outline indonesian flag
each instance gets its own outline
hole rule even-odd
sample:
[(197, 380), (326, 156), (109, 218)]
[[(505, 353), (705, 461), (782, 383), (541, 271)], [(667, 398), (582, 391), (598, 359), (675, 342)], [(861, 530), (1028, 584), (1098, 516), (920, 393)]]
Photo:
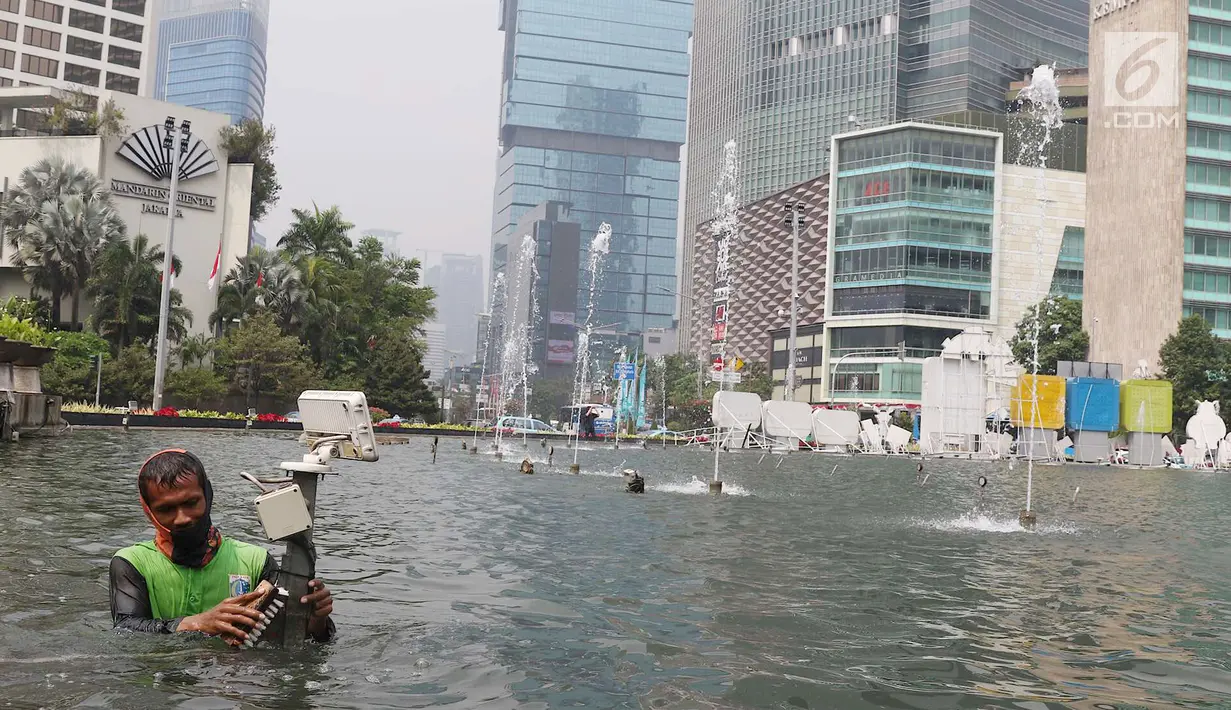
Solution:
[[(171, 276), (171, 280), (170, 282), (171, 288), (175, 288), (175, 281), (176, 275), (173, 269)], [(161, 271), (158, 276), (159, 284), (163, 283), (164, 279), (164, 275)]]
[(263, 285), (264, 279), (264, 273), (262, 270), (258, 275), (255, 286), (259, 288)]
[(222, 247), (220, 243), (214, 264), (208, 280), (208, 287), (212, 292), (216, 285), (218, 272), (219, 272)]

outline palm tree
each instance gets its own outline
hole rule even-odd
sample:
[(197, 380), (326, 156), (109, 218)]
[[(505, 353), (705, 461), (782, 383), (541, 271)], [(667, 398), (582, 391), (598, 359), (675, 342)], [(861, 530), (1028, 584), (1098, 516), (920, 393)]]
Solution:
[(210, 328), (225, 334), (244, 317), (253, 315), (265, 305), (267, 293), (264, 285), (271, 272), (283, 263), (275, 253), (256, 247), (248, 254), (240, 258), (237, 265), (230, 270), (224, 278), (219, 292), (217, 308), (209, 319)]
[(50, 292), (53, 324), (60, 324), (62, 299), (70, 293), (73, 297), (73, 324), (78, 323), (80, 294), (87, 282), (96, 259), (107, 246), (123, 237), (125, 229), (115, 210), (110, 194), (94, 174), (57, 157), (42, 160), (22, 171), (15, 186), (0, 208), (0, 220), (8, 233), (7, 241), (13, 252), (11, 260), (35, 290)]
[(297, 334), (303, 324), (306, 313), (307, 295), (302, 286), (299, 271), (291, 264), (280, 262), (272, 267), (266, 275), (262, 286), (265, 305), (274, 315), (279, 326), (286, 334)]
[(337, 330), (340, 310), (337, 300), (341, 291), (333, 262), (323, 257), (315, 256), (305, 256), (299, 262), (300, 279), (305, 295), (305, 314), (302, 335), (307, 342), (314, 361), (319, 364), (324, 361), (330, 336)]
[[(95, 299), (94, 325), (99, 334), (109, 341), (117, 352), (137, 341), (156, 339), (161, 295), (160, 274), (164, 257), (163, 248), (151, 246), (146, 235), (138, 234), (131, 240), (121, 240), (108, 246), (99, 258), (85, 294)], [(172, 340), (181, 340), (186, 333), (186, 325), (192, 322), (191, 312), (184, 308), (179, 290), (172, 288), (171, 305), (167, 336)], [(172, 263), (173, 275), (178, 275), (183, 265), (176, 257)]]
[(214, 354), (216, 343), (215, 339), (204, 334), (199, 334), (185, 339), (180, 343), (178, 350), (181, 366), (186, 367), (192, 364), (200, 366)]
[(278, 247), (286, 252), (291, 262), (298, 262), (302, 257), (313, 256), (324, 257), (343, 264), (350, 264), (354, 257), (348, 232), (355, 226), (343, 218), (337, 205), (322, 212), (314, 203), (312, 212), (300, 209), (292, 209), (295, 220), (286, 233), (279, 239)]

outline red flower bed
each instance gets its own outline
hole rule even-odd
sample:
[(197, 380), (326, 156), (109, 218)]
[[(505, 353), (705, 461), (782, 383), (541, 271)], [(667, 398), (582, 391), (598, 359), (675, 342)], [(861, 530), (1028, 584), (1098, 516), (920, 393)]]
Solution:
[(261, 422), (279, 423), (288, 421), (286, 417), (282, 415), (271, 413), (267, 413), (263, 414), (259, 414), (256, 418), (256, 421)]
[(180, 417), (179, 413), (174, 407), (166, 406), (154, 412), (154, 416), (163, 417)]
[(397, 422), (386, 422), (382, 423), (375, 424), (375, 428), (396, 429), (400, 428), (400, 424)]

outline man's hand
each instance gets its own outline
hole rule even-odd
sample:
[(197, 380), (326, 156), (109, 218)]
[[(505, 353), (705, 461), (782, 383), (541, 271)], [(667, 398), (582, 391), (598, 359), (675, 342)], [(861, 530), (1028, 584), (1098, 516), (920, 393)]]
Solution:
[(176, 628), (176, 632), (199, 632), (212, 636), (220, 636), (231, 646), (240, 646), (248, 637), (247, 629), (252, 628), (261, 617), (260, 613), (247, 606), (261, 597), (262, 590), (255, 590), (246, 594), (226, 599), (209, 611), (197, 615), (184, 618)]
[(329, 635), (329, 627), (328, 620), (333, 608), (332, 595), (323, 582), (316, 578), (308, 583), (309, 594), (301, 598), (301, 603), (309, 606), (311, 610), (308, 626), (309, 633), (316, 639), (320, 640), (327, 639)]

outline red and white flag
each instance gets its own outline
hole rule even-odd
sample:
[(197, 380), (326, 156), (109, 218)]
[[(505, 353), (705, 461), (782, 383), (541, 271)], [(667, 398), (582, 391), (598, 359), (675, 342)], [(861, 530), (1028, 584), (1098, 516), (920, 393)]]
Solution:
[(221, 253), (222, 249), (220, 244), (216, 257), (208, 282), (208, 288), (212, 291), (215, 287), (220, 266)]
[(265, 276), (263, 269), (258, 275), (255, 286), (259, 288), (263, 285)]

